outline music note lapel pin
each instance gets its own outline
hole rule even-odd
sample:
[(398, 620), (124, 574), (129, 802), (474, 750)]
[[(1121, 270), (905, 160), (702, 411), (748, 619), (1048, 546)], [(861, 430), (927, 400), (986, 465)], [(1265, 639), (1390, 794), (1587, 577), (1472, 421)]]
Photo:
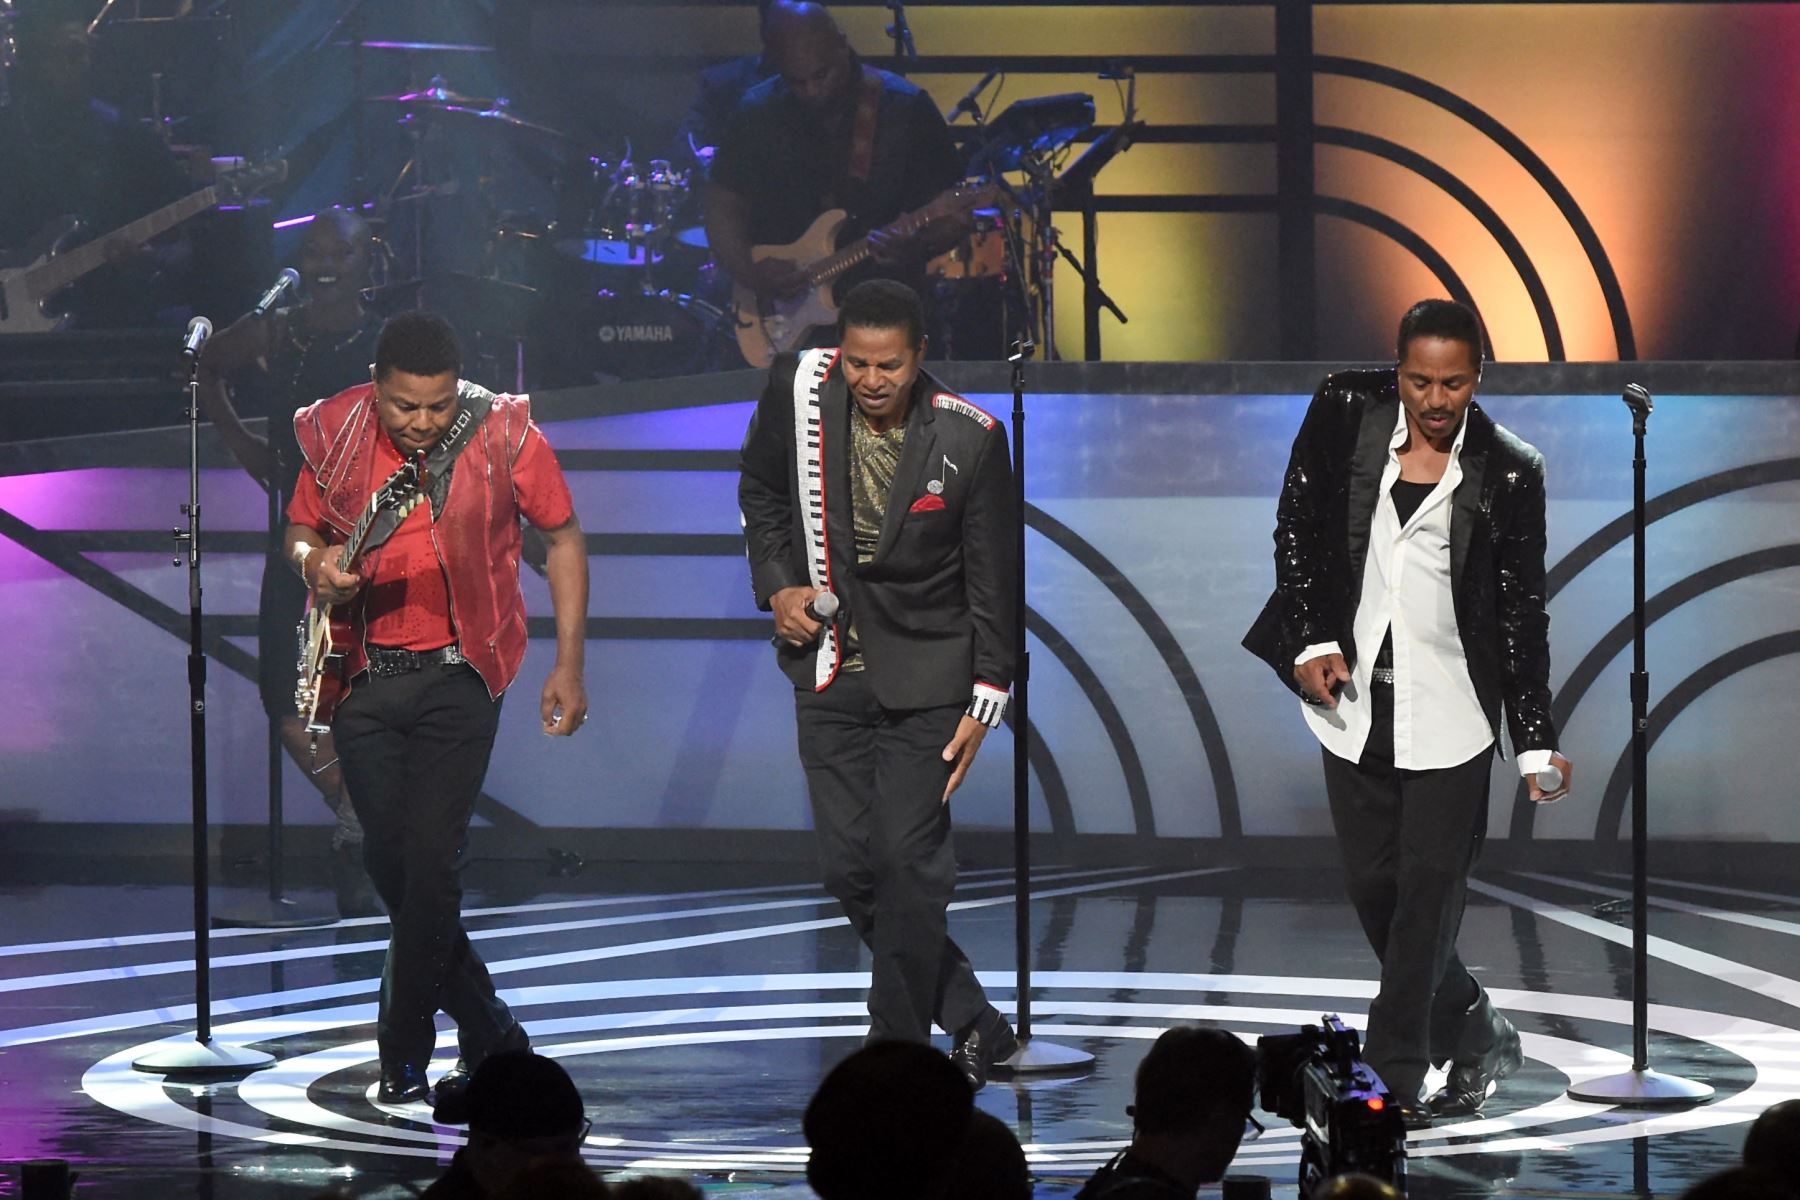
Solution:
[(947, 473), (955, 473), (960, 474), (959, 468), (944, 454), (939, 477), (928, 481), (925, 489), (932, 495), (940, 495), (944, 492)]

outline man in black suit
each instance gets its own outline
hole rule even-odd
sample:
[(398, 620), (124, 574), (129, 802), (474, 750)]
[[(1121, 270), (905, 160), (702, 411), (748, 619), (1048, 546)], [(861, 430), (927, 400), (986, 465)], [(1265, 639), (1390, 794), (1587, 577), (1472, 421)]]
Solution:
[(826, 884), (873, 953), (870, 1038), (924, 1042), (934, 1021), (955, 1037), (952, 1057), (975, 1088), (1017, 1048), (1012, 1029), (985, 996), (962, 952), (948, 936), (946, 911), (956, 876), (947, 800), (963, 779), (987, 731), (1001, 722), (1014, 670), (1016, 506), (1005, 434), (997, 419), (943, 388), (920, 368), (926, 345), (918, 295), (895, 281), (875, 280), (850, 290), (840, 312), (839, 347), (777, 358), (741, 450), (740, 499), (756, 602), (774, 613), (779, 664), (795, 685), (800, 753), (807, 775)]
[[(1471, 1114), (1522, 1060), (1519, 1038), (1455, 954), (1469, 873), (1485, 831), (1490, 768), (1503, 714), (1532, 799), (1545, 804), (1566, 794), (1573, 768), (1557, 747), (1550, 707), (1543, 458), (1472, 402), (1481, 371), (1481, 332), (1474, 312), (1447, 300), (1416, 304), (1400, 322), (1395, 369), (1334, 373), (1320, 386), (1294, 443), (1278, 507), (1275, 592), (1244, 642), (1301, 698), (1307, 722), (1323, 746), (1326, 789), (1353, 903), (1381, 966), (1381, 987), (1369, 1013), (1366, 1052), (1413, 1128), (1429, 1124), (1432, 1115)], [(1428, 1063), (1450, 1066), (1448, 1082), (1424, 1104), (1419, 1099)]]

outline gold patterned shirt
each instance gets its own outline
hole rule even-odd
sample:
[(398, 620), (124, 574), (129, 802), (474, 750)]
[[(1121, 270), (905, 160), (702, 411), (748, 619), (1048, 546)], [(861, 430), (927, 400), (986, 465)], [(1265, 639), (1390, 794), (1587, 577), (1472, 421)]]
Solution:
[[(859, 565), (873, 560), (888, 503), (889, 496), (901, 458), (906, 431), (904, 419), (883, 433), (874, 432), (852, 401), (850, 475), (855, 557)], [(862, 670), (864, 665), (854, 623), (846, 632), (845, 646), (846, 656), (842, 670)]]

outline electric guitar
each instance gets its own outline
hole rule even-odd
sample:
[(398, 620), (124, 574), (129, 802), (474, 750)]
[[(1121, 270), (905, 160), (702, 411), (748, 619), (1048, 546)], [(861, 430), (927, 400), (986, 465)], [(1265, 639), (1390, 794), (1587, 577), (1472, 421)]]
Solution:
[[(837, 237), (849, 216), (844, 209), (834, 209), (819, 216), (802, 236), (791, 244), (755, 246), (750, 253), (753, 261), (776, 259), (792, 263), (805, 277), (806, 289), (793, 297), (761, 299), (747, 285), (735, 284), (733, 298), (737, 339), (743, 357), (750, 366), (767, 367), (778, 353), (795, 349), (813, 328), (835, 322), (838, 311), (832, 292), (834, 282), (848, 270), (872, 258), (873, 250), (867, 237), (836, 249)], [(903, 215), (883, 228), (898, 237), (908, 237), (943, 219), (992, 203), (997, 191), (991, 183), (977, 187), (959, 187), (946, 191), (921, 208)]]
[(179, 199), (108, 234), (68, 250), (61, 249), (81, 225), (74, 217), (59, 218), (29, 244), (23, 255), (29, 265), (0, 267), (0, 334), (37, 333), (58, 330), (64, 317), (48, 310), (46, 303), (54, 294), (107, 263), (105, 246), (119, 238), (140, 246), (182, 223), (223, 203), (240, 202), (247, 196), (286, 179), (287, 164), (280, 160), (259, 166), (221, 167), (216, 183)]
[[(296, 630), (299, 656), (295, 701), (298, 714), (304, 719), (306, 731), (316, 737), (329, 731), (332, 718), (348, 687), (343, 674), (344, 657), (355, 633), (347, 616), (339, 613), (338, 606), (314, 601)], [(347, 573), (362, 553), (375, 520), (382, 512), (392, 510), (400, 523), (427, 497), (423, 452), (405, 464), (378, 487), (338, 555), (337, 569)]]

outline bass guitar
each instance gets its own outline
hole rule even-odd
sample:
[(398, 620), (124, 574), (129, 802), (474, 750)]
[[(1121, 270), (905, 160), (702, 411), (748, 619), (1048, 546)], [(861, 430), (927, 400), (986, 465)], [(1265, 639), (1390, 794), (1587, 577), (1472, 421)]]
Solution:
[[(819, 216), (800, 238), (785, 246), (765, 245), (752, 248), (753, 261), (775, 259), (792, 263), (805, 278), (805, 289), (792, 297), (759, 299), (753, 290), (739, 283), (734, 289), (737, 340), (745, 361), (751, 366), (767, 367), (778, 353), (796, 349), (814, 328), (835, 322), (838, 312), (832, 286), (847, 271), (871, 258), (874, 251), (867, 236), (838, 249), (837, 238), (848, 217), (846, 210), (834, 209)], [(977, 187), (959, 187), (946, 191), (921, 208), (903, 215), (883, 228), (897, 237), (909, 237), (944, 219), (992, 203), (998, 191), (991, 183)]]
[[(348, 616), (340, 613), (338, 605), (318, 603), (315, 599), (296, 631), (299, 652), (295, 704), (308, 733), (316, 737), (330, 730), (331, 720), (349, 685), (343, 674), (344, 657), (354, 635)], [(376, 490), (337, 557), (337, 569), (347, 573), (367, 548), (372, 528), (383, 512), (392, 512), (396, 519), (389, 529), (397, 528), (426, 497), (425, 455), (422, 451), (393, 474)]]
[(46, 302), (55, 294), (106, 263), (106, 245), (121, 240), (135, 246), (143, 244), (194, 217), (225, 203), (238, 203), (255, 192), (286, 179), (287, 163), (278, 160), (264, 165), (220, 169), (218, 181), (107, 234), (68, 251), (63, 249), (80, 225), (74, 218), (62, 218), (33, 240), (23, 256), (28, 265), (0, 267), (0, 334), (50, 332), (59, 328), (64, 318), (50, 310)]

